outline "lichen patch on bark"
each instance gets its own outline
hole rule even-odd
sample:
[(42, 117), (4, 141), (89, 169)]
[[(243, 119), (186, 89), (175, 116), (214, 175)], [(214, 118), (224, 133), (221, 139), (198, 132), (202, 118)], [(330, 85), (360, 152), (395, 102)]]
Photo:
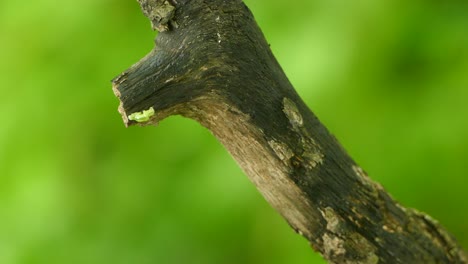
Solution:
[(308, 161), (308, 165), (313, 168), (317, 166), (318, 165), (323, 163), (323, 159), (324, 155), (321, 153), (317, 151), (306, 151), (303, 155), (306, 159)]
[(281, 160), (288, 165), (289, 161), (294, 155), (293, 151), (285, 144), (281, 142), (279, 142), (275, 140), (269, 140), (268, 143), (280, 160)]
[(328, 259), (333, 259), (346, 253), (346, 251), (344, 247), (344, 241), (336, 236), (332, 236), (327, 233), (325, 233), (322, 237), (325, 257)]
[(141, 6), (143, 12), (146, 17), (150, 20), (153, 30), (157, 30), (160, 32), (169, 31), (169, 23), (173, 17), (176, 9), (169, 1), (165, 0), (138, 0)]
[[(326, 232), (322, 237), (324, 257), (332, 263), (359, 264), (376, 264), (379, 262), (379, 258), (376, 252), (376, 247), (367, 241), (364, 237), (357, 233), (353, 233), (345, 235)], [(344, 239), (349, 238), (351, 239)]]
[(339, 217), (331, 207), (327, 207), (323, 209), (325, 210), (320, 210), (321, 213), (327, 223), (326, 228), (330, 231), (336, 233), (338, 232), (340, 221)]
[(291, 125), (295, 128), (297, 128), (303, 126), (303, 119), (295, 103), (290, 99), (285, 97), (284, 99), (283, 97), (283, 111), (289, 120)]
[[(324, 257), (329, 260), (336, 260), (333, 262), (338, 263), (357, 264), (359, 263), (374, 264), (378, 263), (378, 257), (375, 252), (377, 248), (365, 238), (357, 232), (350, 232), (350, 230), (346, 228), (345, 220), (338, 215), (332, 207), (326, 207), (319, 210), (323, 218), (326, 222), (326, 231), (323, 233), (322, 238)], [(354, 257), (350, 257), (351, 254)]]
[(290, 98), (284, 97), (282, 110), (285, 115), (288, 119), (293, 131), (296, 132), (300, 139), (302, 148), (301, 152), (295, 154), (299, 157), (303, 157), (301, 160), (307, 161), (303, 164), (309, 169), (314, 168), (318, 165), (323, 163), (324, 156), (320, 149), (319, 145), (315, 141), (310, 135), (307, 130), (303, 125), (303, 118), (297, 106)]

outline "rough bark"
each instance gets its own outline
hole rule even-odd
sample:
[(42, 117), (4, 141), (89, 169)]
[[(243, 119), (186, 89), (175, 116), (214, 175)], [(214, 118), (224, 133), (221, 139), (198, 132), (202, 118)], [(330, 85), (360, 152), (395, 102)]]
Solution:
[(297, 94), (274, 57), (251, 13), (241, 0), (138, 0), (145, 15), (150, 19), (153, 29), (159, 30), (154, 50), (139, 62), (113, 80), (113, 90), (121, 102), (119, 109), (126, 126), (137, 124), (143, 125), (154, 124), (171, 115), (180, 115), (194, 119), (210, 130), (231, 154), (270, 204), (283, 216), (295, 231), (305, 237), (318, 252), (331, 263), (467, 263), (466, 254), (449, 233), (430, 217), (418, 211), (401, 206), (378, 184), (369, 179), (365, 172), (352, 160), (337, 141), (319, 121)]

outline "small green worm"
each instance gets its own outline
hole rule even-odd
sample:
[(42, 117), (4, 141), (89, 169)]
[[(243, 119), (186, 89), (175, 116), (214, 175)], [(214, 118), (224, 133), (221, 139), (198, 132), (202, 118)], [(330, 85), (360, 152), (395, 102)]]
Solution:
[(136, 112), (129, 115), (128, 118), (130, 120), (138, 122), (145, 122), (149, 120), (151, 116), (152, 116), (156, 113), (155, 112), (153, 107), (151, 107), (147, 110), (144, 110), (140, 112)]

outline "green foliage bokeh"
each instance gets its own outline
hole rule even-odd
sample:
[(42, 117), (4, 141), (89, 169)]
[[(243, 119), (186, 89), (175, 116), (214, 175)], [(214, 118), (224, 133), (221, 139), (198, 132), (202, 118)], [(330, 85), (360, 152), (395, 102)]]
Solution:
[[(267, 204), (228, 154), (210, 133), (192, 120), (176, 117), (169, 118), (156, 127), (124, 127), (117, 109), (118, 102), (112, 93), (110, 80), (144, 56), (152, 48), (154, 35), (135, 1), (117, 0), (87, 0), (62, 2), (49, 0), (23, 1), (3, 0), (0, 4), (0, 111), (2, 115), (0, 127), (0, 264), (115, 263), (324, 263), (303, 238), (293, 232), (282, 218)], [(402, 204), (427, 212), (449, 229), (464, 246), (468, 246), (468, 34), (468, 4), (464, 1), (370, 1), (300, 0), (296, 1), (246, 0), (283, 68), (301, 96), (370, 176), (381, 184)]]

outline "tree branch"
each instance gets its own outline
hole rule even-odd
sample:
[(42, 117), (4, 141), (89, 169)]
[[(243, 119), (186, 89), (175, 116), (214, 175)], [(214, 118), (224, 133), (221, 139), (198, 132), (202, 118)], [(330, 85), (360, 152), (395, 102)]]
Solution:
[(294, 230), (306, 238), (316, 250), (332, 263), (467, 263), (466, 254), (453, 238), (432, 218), (413, 209), (405, 208), (392, 199), (380, 185), (370, 180), (366, 173), (352, 160), (338, 142), (319, 121), (297, 94), (274, 57), (263, 35), (247, 7), (239, 0), (170, 0), (138, 0), (144, 13), (150, 20), (153, 28), (161, 31), (157, 37), (155, 49), (139, 62), (113, 80), (113, 90), (121, 102), (119, 109), (126, 126), (138, 124), (145, 125), (154, 124), (171, 115), (181, 115), (196, 120), (211, 131), (231, 154), (265, 198), (287, 221)]

